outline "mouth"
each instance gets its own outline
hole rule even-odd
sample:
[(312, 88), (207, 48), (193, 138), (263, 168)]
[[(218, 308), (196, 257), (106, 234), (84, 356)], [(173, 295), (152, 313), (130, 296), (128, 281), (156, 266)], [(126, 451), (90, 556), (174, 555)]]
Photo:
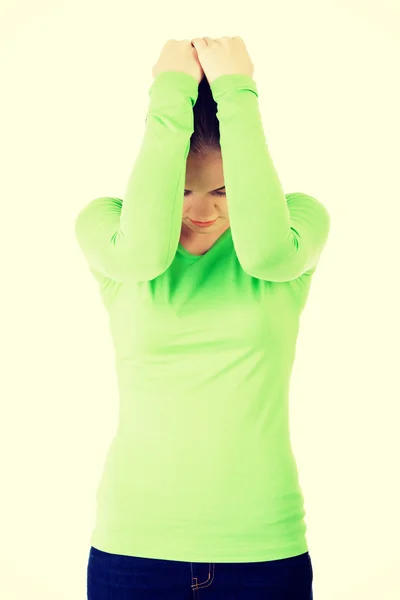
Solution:
[(216, 222), (217, 219), (216, 219), (212, 221), (195, 221), (191, 219), (190, 220), (191, 222), (197, 226), (204, 227), (210, 226), (211, 225)]

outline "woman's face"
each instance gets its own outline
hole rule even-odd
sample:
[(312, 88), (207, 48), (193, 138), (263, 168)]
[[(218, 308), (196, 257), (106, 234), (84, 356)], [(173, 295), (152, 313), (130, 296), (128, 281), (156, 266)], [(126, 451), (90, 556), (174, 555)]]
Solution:
[[(193, 233), (203, 235), (221, 233), (230, 227), (227, 200), (225, 192), (221, 153), (208, 153), (200, 157), (188, 155), (187, 161), (182, 223), (182, 228), (186, 234)], [(217, 220), (208, 227), (201, 227), (195, 224), (190, 220), (203, 222)]]

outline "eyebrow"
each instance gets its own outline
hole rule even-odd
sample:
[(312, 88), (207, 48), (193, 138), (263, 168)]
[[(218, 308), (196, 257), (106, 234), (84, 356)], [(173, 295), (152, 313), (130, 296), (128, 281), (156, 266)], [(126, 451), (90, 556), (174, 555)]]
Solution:
[[(219, 188), (217, 188), (215, 189), (210, 191), (218, 191), (224, 189), (225, 189), (225, 185)], [(185, 191), (192, 191), (185, 188), (184, 192)]]

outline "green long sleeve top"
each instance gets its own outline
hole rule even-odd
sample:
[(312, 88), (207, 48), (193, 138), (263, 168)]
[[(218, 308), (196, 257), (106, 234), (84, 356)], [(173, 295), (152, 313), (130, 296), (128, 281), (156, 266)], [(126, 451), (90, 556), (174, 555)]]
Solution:
[(319, 200), (302, 192), (284, 194), (269, 153), (261, 121), (256, 83), (249, 75), (220, 75), (210, 86), (217, 105), (225, 185), (231, 225), (204, 255), (194, 255), (180, 244), (186, 165), (194, 123), (193, 107), (198, 97), (198, 82), (186, 73), (170, 71), (156, 75), (149, 92), (150, 99), (143, 141), (128, 181), (124, 199), (102, 196), (87, 203), (75, 218), (75, 233), (108, 314), (115, 354), (119, 393), (119, 423), (107, 454), (96, 496), (96, 519), (90, 543), (98, 549), (117, 554), (193, 562), (254, 562), (291, 557), (307, 551), (304, 501), (290, 439), (288, 397), (300, 317), (308, 296), (310, 284), (329, 233), (329, 212)]

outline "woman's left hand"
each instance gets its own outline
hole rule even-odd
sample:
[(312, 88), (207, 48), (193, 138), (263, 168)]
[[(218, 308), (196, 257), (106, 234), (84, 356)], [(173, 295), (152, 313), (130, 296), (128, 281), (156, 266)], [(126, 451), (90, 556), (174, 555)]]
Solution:
[(210, 85), (217, 77), (226, 74), (241, 74), (253, 77), (254, 67), (244, 42), (240, 36), (230, 37), (226, 37), (215, 38), (205, 37), (192, 39), (191, 42), (197, 52), (198, 58), (207, 79)]

